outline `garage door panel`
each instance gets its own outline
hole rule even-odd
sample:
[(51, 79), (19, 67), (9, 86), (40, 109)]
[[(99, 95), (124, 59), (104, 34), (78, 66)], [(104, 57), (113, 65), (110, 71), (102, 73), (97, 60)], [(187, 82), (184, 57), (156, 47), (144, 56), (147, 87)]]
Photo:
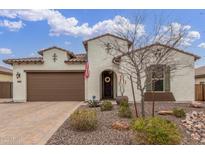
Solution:
[(70, 73), (72, 72), (66, 73), (38, 73), (34, 72), (36, 73), (28, 73), (27, 76), (27, 97), (28, 101), (65, 101), (69, 100), (74, 101), (79, 101), (84, 100), (84, 82), (83, 73), (76, 72)]

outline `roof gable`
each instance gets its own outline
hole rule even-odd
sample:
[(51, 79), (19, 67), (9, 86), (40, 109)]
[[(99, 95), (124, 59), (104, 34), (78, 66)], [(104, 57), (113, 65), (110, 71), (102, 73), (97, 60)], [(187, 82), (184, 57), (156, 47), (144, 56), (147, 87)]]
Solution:
[[(178, 52), (191, 56), (192, 56), (196, 59), (194, 60), (197, 60), (201, 58), (199, 56), (189, 52), (187, 52), (183, 50), (177, 48), (171, 47), (170, 46), (159, 43), (154, 43), (156, 44), (152, 44), (141, 48), (135, 50), (134, 52), (136, 52), (147, 49), (147, 48), (151, 48), (157, 46), (166, 47), (164, 48), (169, 48)], [(113, 59), (118, 59), (126, 55), (127, 54), (128, 54), (130, 53), (127, 53), (123, 54)]]
[(43, 53), (52, 49), (57, 49), (61, 51), (68, 53), (66, 54), (68, 55), (72, 58), (76, 57), (73, 52), (67, 50), (56, 46), (53, 46), (45, 49), (43, 49), (37, 52), (42, 56), (43, 56)]
[(102, 35), (100, 35), (96, 37), (83, 41), (83, 44), (87, 52), (87, 43), (90, 41), (102, 38), (102, 37), (109, 36), (122, 40), (126, 41), (127, 43), (128, 41), (128, 45), (131, 46), (132, 44), (132, 42), (127, 39), (125, 39), (121, 37), (108, 33)]

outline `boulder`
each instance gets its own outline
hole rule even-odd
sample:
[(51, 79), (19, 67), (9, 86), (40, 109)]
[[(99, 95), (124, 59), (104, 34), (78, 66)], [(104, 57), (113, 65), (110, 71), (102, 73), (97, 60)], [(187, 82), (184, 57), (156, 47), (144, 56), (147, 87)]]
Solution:
[(129, 124), (125, 122), (120, 121), (116, 121), (118, 122), (114, 122), (112, 125), (113, 130), (114, 129), (121, 130), (128, 130), (129, 128)]
[(197, 108), (202, 108), (203, 107), (202, 103), (201, 103), (194, 102), (190, 104), (190, 107)]
[(126, 102), (130, 101), (129, 100), (127, 96), (118, 96), (117, 95), (116, 100), (117, 105), (121, 105), (119, 104), (124, 101)]
[(161, 115), (172, 115), (173, 113), (173, 111), (169, 110), (165, 111), (158, 111), (158, 114)]

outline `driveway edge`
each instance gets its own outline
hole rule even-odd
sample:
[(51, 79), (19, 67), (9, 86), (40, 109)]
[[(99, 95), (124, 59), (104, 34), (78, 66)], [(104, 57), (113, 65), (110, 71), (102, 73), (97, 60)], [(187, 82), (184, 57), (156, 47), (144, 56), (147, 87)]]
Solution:
[(67, 120), (70, 115), (80, 106), (83, 105), (83, 101), (81, 102), (70, 112), (69, 112), (67, 117), (66, 117), (60, 121), (59, 121), (57, 125), (59, 126), (57, 127), (56, 127), (50, 130), (47, 135), (43, 138), (41, 140), (38, 144), (39, 145), (45, 145), (47, 142), (51, 137), (58, 129), (65, 121), (66, 120)]

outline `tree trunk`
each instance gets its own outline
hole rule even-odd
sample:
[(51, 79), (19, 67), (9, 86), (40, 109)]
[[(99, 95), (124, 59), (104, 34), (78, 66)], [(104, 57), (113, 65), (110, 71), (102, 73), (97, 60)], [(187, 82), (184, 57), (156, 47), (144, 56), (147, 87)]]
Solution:
[(145, 106), (144, 101), (144, 93), (145, 92), (141, 91), (141, 112), (143, 119), (145, 117), (145, 113), (144, 106)]
[(152, 117), (156, 116), (155, 115), (155, 93), (156, 92), (152, 91)]
[(132, 76), (130, 74), (130, 78), (132, 91), (134, 103), (134, 105), (136, 117), (139, 117), (138, 114), (137, 106), (135, 96), (134, 88), (133, 83)]

